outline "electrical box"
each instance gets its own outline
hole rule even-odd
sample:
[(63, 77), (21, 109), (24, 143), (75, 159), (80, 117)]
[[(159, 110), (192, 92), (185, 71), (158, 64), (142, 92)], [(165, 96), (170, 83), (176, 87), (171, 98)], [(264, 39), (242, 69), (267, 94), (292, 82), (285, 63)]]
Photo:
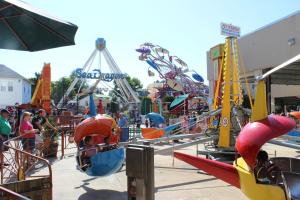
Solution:
[(129, 145), (126, 151), (126, 168), (128, 196), (128, 200), (154, 200), (154, 150), (152, 147), (144, 145)]

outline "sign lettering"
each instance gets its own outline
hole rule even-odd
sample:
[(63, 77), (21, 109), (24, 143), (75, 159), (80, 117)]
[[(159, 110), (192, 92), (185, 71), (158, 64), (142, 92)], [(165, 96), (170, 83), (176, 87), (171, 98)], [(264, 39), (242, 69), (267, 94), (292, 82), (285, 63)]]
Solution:
[(95, 79), (100, 79), (107, 82), (110, 82), (117, 79), (123, 79), (127, 77), (128, 76), (127, 74), (115, 73), (102, 73), (99, 69), (95, 69), (90, 72), (84, 72), (82, 68), (77, 68), (75, 71), (76, 77), (78, 78)]
[(232, 25), (233, 24), (227, 24), (222, 22), (220, 25), (221, 27), (221, 35), (229, 36), (234, 37), (240, 37), (240, 27)]

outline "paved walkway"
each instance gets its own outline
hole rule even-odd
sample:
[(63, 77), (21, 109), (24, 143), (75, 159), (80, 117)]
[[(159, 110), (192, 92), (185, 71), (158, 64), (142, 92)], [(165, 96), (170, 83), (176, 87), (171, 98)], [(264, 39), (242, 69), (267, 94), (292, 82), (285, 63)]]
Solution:
[[(172, 168), (173, 161), (172, 156), (166, 155), (157, 155), (155, 158), (155, 183), (156, 191), (155, 196), (156, 200), (165, 200), (169, 199), (184, 200), (231, 200), (235, 199), (240, 200), (246, 200), (247, 198), (237, 189), (209, 175), (199, 173), (196, 169), (176, 159)], [(53, 171), (53, 188), (54, 200), (126, 200), (127, 198), (126, 194), (127, 180), (124, 169), (120, 172), (111, 176), (102, 178), (91, 177), (77, 170), (74, 155), (75, 148), (67, 150), (65, 159), (55, 161), (52, 167)], [(274, 153), (275, 149), (278, 156), (298, 156), (300, 153), (288, 148), (271, 145), (266, 145), (265, 148), (270, 153)], [(180, 151), (196, 155), (195, 154), (196, 150), (194, 146)]]

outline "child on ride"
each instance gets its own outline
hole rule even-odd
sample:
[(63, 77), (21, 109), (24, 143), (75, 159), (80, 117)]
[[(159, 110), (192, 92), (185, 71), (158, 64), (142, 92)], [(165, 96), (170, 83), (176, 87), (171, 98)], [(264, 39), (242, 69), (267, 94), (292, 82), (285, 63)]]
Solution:
[(99, 150), (99, 149), (95, 144), (92, 136), (86, 136), (84, 139), (84, 147), (82, 155), (83, 166), (82, 169), (84, 170), (91, 165), (91, 161), (90, 158), (95, 155), (96, 155)]

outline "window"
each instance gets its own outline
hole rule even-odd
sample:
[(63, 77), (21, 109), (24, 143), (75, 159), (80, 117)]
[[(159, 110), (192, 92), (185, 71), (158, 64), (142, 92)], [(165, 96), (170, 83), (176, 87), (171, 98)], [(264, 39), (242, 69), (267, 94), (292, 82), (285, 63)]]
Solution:
[(0, 92), (6, 92), (6, 85), (4, 81), (0, 81)]
[(13, 83), (14, 82), (10, 81), (8, 83), (8, 92), (13, 92)]

